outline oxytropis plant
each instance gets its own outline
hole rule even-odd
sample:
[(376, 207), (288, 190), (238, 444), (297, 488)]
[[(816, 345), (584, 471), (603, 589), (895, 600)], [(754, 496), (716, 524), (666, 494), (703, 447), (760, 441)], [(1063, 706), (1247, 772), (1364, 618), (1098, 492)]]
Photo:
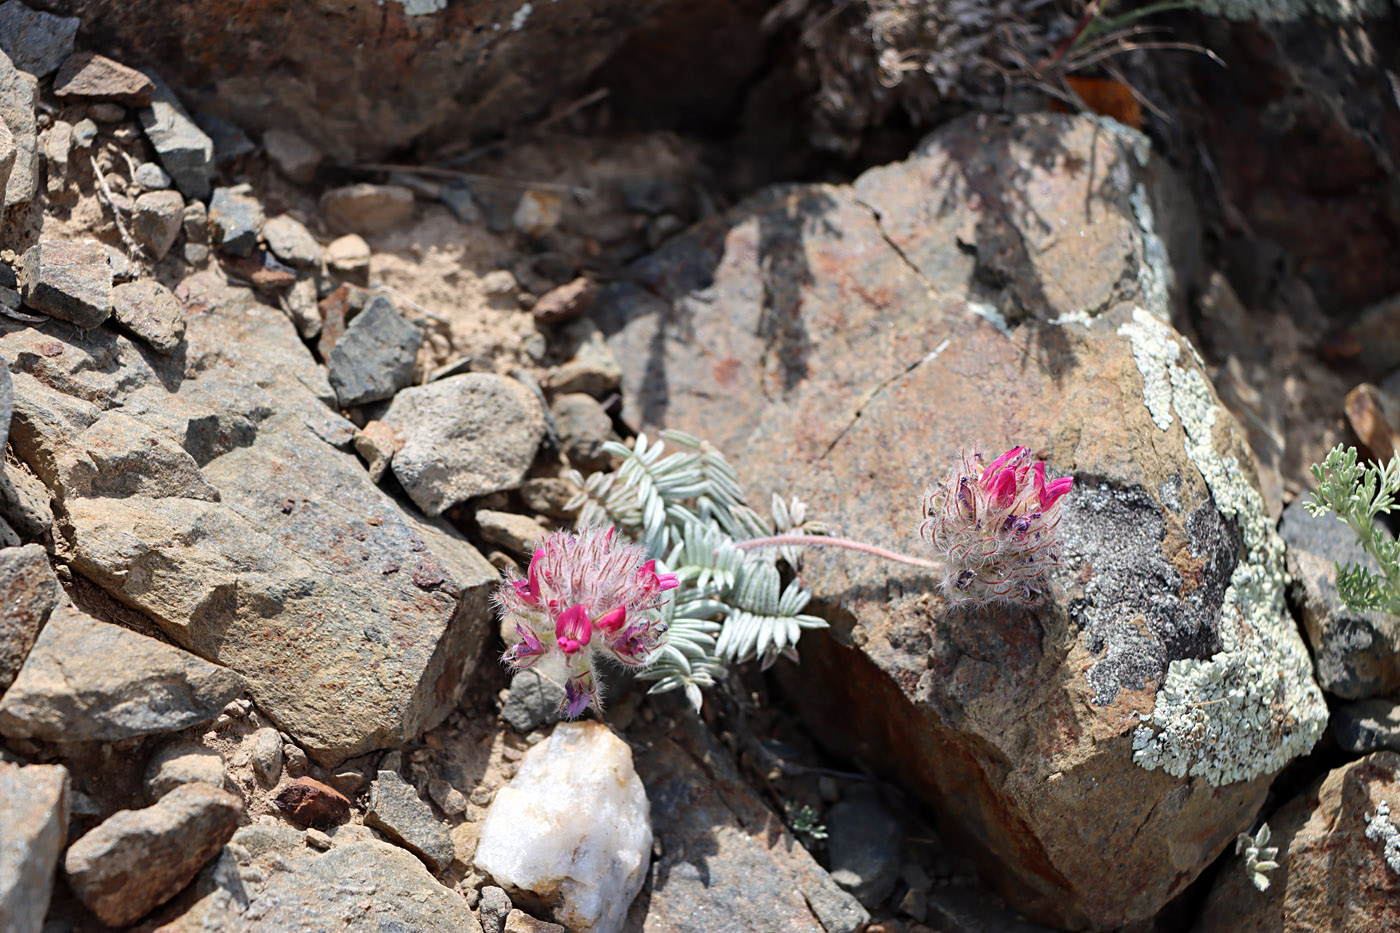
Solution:
[(803, 629), (826, 627), (822, 619), (801, 612), (812, 595), (799, 578), (801, 548), (815, 546), (845, 548), (937, 572), (944, 596), (954, 603), (1032, 603), (1040, 596), (1048, 569), (1057, 565), (1059, 504), (1072, 485), (1072, 478), (1046, 479), (1044, 463), (1032, 463), (1025, 447), (1015, 447), (987, 465), (979, 451), (964, 451), (951, 475), (924, 493), (921, 532), (936, 560), (905, 555), (862, 542), (828, 536), (823, 525), (805, 521), (805, 505), (773, 496), (771, 524), (749, 507), (732, 468), (715, 448), (682, 433), (665, 433), (681, 450), (662, 458), (663, 445), (639, 436), (633, 449), (615, 444), (608, 449), (623, 460), (616, 472), (574, 477), (583, 490), (572, 505), (579, 510), (579, 532), (551, 534), (536, 550), (525, 579), (507, 580), (496, 597), (501, 611), (515, 623), (519, 639), (503, 657), (516, 670), (532, 666), (565, 686), (564, 710), (571, 718), (602, 702), (595, 662), (609, 658), (653, 681), (652, 693), (682, 688), (698, 710), (702, 691), (731, 664), (758, 657), (766, 667), (780, 655), (792, 656)]

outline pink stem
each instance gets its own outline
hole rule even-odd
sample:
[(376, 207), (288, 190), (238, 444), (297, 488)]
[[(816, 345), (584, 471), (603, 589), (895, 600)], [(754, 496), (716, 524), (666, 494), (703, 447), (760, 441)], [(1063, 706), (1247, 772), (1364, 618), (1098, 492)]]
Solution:
[(862, 542), (849, 539), (811, 535), (780, 535), (770, 537), (736, 542), (735, 547), (739, 550), (751, 550), (763, 548), (788, 546), (809, 547), (839, 547), (865, 553), (891, 561), (937, 571), (942, 569), (941, 565), (928, 560), (902, 554)]

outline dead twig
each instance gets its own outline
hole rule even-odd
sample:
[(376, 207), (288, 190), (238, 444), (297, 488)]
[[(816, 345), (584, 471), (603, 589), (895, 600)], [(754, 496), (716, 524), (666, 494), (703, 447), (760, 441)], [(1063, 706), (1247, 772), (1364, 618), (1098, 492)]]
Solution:
[(102, 198), (111, 209), (115, 224), (122, 240), (130, 252), (144, 262), (149, 263), (150, 258), (141, 246), (129, 232), (123, 222), (121, 209), (116, 200), (94, 156), (90, 155), (89, 160)]

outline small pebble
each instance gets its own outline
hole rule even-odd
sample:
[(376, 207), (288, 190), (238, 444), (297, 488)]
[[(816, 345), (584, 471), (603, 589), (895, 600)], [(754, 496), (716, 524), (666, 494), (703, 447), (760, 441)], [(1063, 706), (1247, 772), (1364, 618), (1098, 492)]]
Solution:
[(518, 287), (515, 276), (508, 270), (498, 269), (483, 276), (481, 280), (481, 286), (484, 293), (491, 296), (503, 296), (515, 293)]
[(98, 128), (92, 119), (85, 118), (73, 126), (73, 139), (77, 146), (84, 149), (90, 148), (98, 133)]
[(333, 841), (331, 837), (324, 832), (313, 827), (306, 830), (306, 841), (309, 846), (323, 851), (331, 848)]
[(169, 176), (159, 165), (149, 162), (138, 165), (133, 176), (136, 183), (146, 190), (157, 190), (169, 188), (171, 184), (171, 180)]

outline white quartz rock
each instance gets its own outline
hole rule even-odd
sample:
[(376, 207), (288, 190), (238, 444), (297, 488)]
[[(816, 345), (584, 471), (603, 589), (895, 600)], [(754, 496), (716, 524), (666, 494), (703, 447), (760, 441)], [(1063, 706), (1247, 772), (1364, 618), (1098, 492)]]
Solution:
[(474, 863), (503, 887), (529, 892), (553, 907), (555, 919), (574, 933), (616, 933), (621, 930), (629, 905), (644, 883), (652, 842), (649, 803), (642, 783), (635, 772), (629, 747), (605, 726), (597, 722), (560, 723), (549, 738), (527, 752), (513, 781), (498, 791), (484, 821)]

